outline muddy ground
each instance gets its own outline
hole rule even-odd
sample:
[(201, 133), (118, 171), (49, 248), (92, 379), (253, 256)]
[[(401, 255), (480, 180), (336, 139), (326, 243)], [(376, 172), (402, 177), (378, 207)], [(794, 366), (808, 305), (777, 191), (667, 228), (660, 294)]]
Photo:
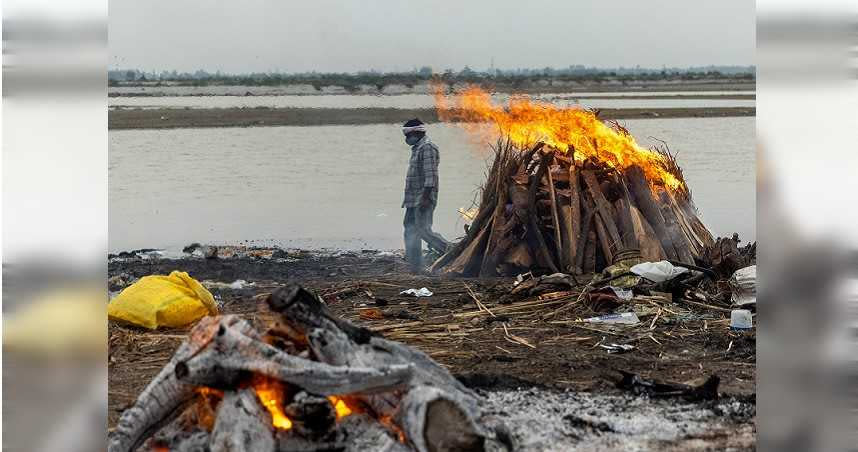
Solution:
[[(205, 127), (297, 126), (344, 125), (355, 125), (402, 122), (402, 118), (419, 117), (430, 123), (439, 122), (437, 112), (434, 108), (418, 109), (374, 108), (281, 108), (255, 107), (257, 108), (220, 108), (202, 109), (180, 108), (126, 108), (110, 109), (108, 113), (108, 129), (133, 129)], [(698, 108), (636, 108), (600, 109), (600, 117), (604, 119), (616, 119), (681, 118), (755, 116), (756, 111), (755, 107), (702, 107)]]
[[(300, 251), (279, 251), (272, 257), (238, 257), (214, 259), (191, 257), (176, 259), (113, 258), (109, 261), (110, 291), (119, 291), (138, 277), (183, 270), (209, 287), (224, 313), (236, 314), (262, 324), (269, 314), (262, 303), (268, 293), (291, 280), (319, 293), (335, 313), (377, 331), (387, 337), (420, 348), (472, 387), (493, 391), (527, 388), (551, 391), (570, 391), (612, 396), (629, 396), (614, 385), (620, 369), (648, 378), (691, 384), (700, 383), (712, 374), (720, 376), (722, 396), (745, 407), (743, 418), (718, 418), (754, 440), (753, 420), (755, 411), (756, 331), (740, 332), (729, 330), (729, 312), (680, 302), (636, 308), (642, 323), (632, 326), (609, 326), (575, 321), (595, 314), (573, 291), (537, 296), (510, 297), (513, 278), (472, 279), (409, 275), (400, 255), (367, 250), (363, 252), (328, 254)], [(109, 426), (113, 426), (121, 413), (169, 359), (187, 331), (179, 329), (149, 331), (112, 322), (109, 327)], [(425, 299), (399, 294), (403, 289), (427, 287), (435, 294)], [(614, 355), (601, 346), (613, 343), (633, 345), (635, 350)], [(730, 431), (704, 443), (725, 445)], [(239, 288), (226, 287), (238, 279), (253, 284)], [(486, 309), (477, 308), (476, 298)]]

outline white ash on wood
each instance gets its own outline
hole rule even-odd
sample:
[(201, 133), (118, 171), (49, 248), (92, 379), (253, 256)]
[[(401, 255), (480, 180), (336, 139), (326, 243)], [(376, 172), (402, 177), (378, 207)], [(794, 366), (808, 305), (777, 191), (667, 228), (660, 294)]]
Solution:
[(380, 336), (332, 315), (321, 299), (297, 285), (289, 285), (274, 292), (267, 300), (267, 308), (277, 313), (278, 322), (261, 335), (249, 322), (232, 315), (202, 318), (173, 357), (121, 417), (108, 439), (109, 452), (134, 451), (142, 446), (150, 449), (195, 450), (202, 445), (213, 451), (242, 450), (365, 450), (370, 442), (372, 450), (412, 450), (426, 452), (504, 450), (495, 439), (496, 423), (482, 423), (482, 399), (424, 353)]

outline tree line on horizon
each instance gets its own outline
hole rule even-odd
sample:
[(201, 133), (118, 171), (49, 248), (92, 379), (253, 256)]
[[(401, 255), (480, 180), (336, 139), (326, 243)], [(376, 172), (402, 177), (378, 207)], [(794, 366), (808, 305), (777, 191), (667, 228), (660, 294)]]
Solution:
[(384, 72), (375, 70), (352, 72), (278, 72), (225, 73), (220, 71), (212, 73), (201, 69), (193, 72), (179, 72), (175, 70), (147, 71), (136, 69), (109, 69), (108, 81), (111, 86), (137, 82), (177, 82), (193, 86), (202, 86), (211, 84), (230, 85), (272, 85), (307, 84), (317, 87), (334, 85), (356, 89), (362, 85), (374, 85), (380, 89), (386, 85), (399, 84), (409, 86), (433, 80), (448, 83), (483, 83), (487, 82), (517, 86), (538, 80), (559, 81), (576, 81), (580, 82), (614, 80), (622, 81), (641, 80), (685, 80), (690, 81), (704, 79), (755, 80), (756, 66), (706, 66), (682, 68), (646, 68), (638, 67), (599, 68), (580, 65), (571, 65), (564, 68), (547, 67), (543, 68), (494, 69), (478, 71), (466, 66), (458, 72), (448, 68), (442, 72), (436, 72), (429, 66), (402, 72)]

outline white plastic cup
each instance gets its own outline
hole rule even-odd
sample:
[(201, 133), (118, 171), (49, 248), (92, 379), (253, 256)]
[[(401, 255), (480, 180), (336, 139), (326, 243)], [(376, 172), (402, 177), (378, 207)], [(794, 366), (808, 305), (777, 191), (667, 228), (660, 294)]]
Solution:
[(745, 309), (737, 309), (731, 311), (731, 320), (730, 324), (731, 328), (736, 329), (750, 329), (753, 325), (752, 320), (752, 316), (750, 311)]

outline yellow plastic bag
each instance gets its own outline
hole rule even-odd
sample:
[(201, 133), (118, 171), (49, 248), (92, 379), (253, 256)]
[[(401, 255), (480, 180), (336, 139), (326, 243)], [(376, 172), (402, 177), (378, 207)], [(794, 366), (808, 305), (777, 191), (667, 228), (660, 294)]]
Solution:
[(210, 292), (185, 272), (174, 271), (168, 276), (156, 275), (144, 277), (124, 290), (108, 304), (108, 319), (126, 322), (152, 329), (162, 326), (171, 327), (181, 327), (190, 324), (207, 315), (217, 315), (218, 309)]

